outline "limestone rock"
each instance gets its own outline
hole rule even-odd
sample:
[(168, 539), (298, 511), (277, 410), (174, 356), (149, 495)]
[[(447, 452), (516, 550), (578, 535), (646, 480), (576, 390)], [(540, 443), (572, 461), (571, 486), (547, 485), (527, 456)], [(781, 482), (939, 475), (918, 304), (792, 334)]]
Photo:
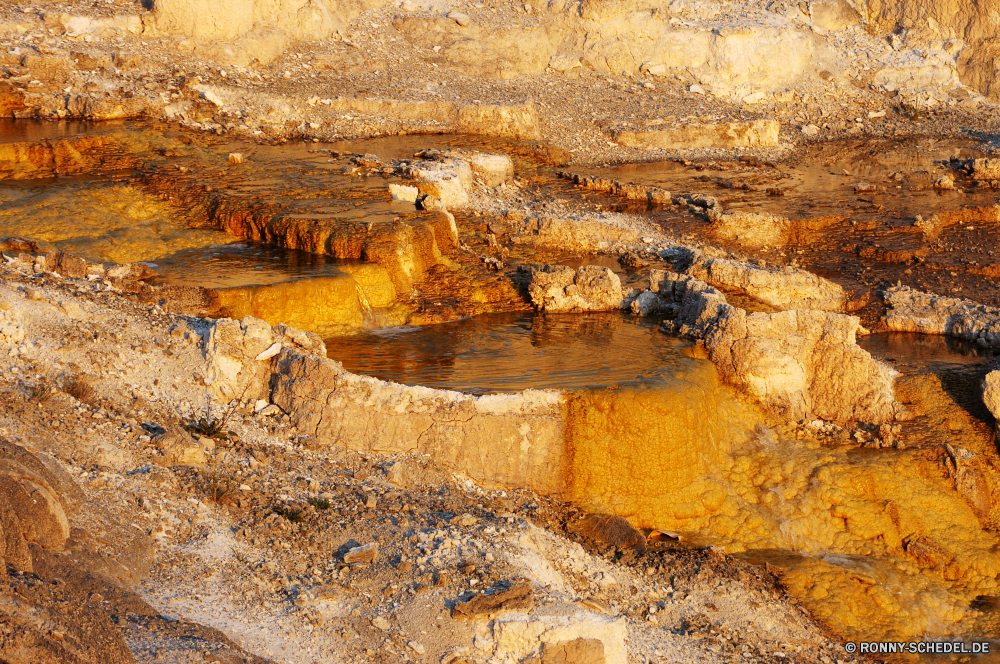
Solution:
[(983, 402), (996, 419), (1000, 421), (1000, 371), (995, 370), (988, 373), (985, 377), (982, 384), (983, 394)]
[(469, 133), (508, 138), (539, 139), (541, 135), (536, 109), (533, 103), (527, 102), (521, 105), (481, 104), (468, 104), (459, 108), (456, 130), (460, 133)]
[(949, 457), (947, 467), (955, 484), (955, 489), (965, 500), (979, 519), (985, 523), (992, 509), (993, 499), (989, 481), (986, 475), (989, 471), (984, 465), (982, 458), (978, 455), (966, 449), (946, 445)]
[[(210, 0), (157, 0), (151, 14), (145, 21), (147, 32), (159, 36), (173, 35), (190, 39), (195, 53), (200, 56), (232, 64), (247, 65), (256, 60), (265, 65), (273, 60), (290, 44), (298, 41), (326, 39), (338, 28), (344, 28), (351, 19), (366, 8), (364, 3), (337, 3), (330, 0), (222, 0), (218, 2)], [(376, 7), (380, 2), (371, 2)]]
[(162, 462), (168, 464), (191, 465), (195, 466), (204, 465), (207, 461), (206, 451), (211, 448), (204, 442), (206, 439), (197, 440), (183, 428), (179, 426), (175, 426), (153, 439), (153, 445), (162, 453)]
[(451, 615), (467, 617), (491, 616), (503, 611), (517, 610), (522, 611), (529, 610), (533, 605), (533, 591), (529, 581), (522, 579), (512, 583), (508, 583), (505, 587), (496, 588), (489, 592), (480, 593), (468, 600), (455, 603)]
[(569, 526), (570, 531), (580, 534), (588, 539), (612, 545), (620, 549), (632, 548), (641, 551), (646, 550), (646, 538), (624, 518), (616, 515), (602, 514), (588, 514)]
[(779, 309), (815, 309), (827, 311), (842, 311), (848, 300), (848, 294), (841, 286), (804, 270), (787, 266), (762, 267), (749, 263), (698, 255), (686, 273), (713, 286), (747, 294), (751, 298)]
[(633, 314), (642, 316), (651, 315), (668, 311), (673, 307), (673, 302), (663, 299), (656, 293), (648, 290), (644, 290), (635, 297), (631, 302), (629, 307)]
[(83, 259), (77, 256), (58, 251), (46, 254), (45, 259), (45, 265), (47, 270), (58, 273), (65, 277), (72, 278), (85, 278), (87, 273), (87, 262)]
[(511, 181), (514, 176), (514, 168), (512, 159), (508, 155), (464, 150), (460, 151), (448, 151), (447, 156), (463, 160), (469, 164), (474, 175), (481, 180), (486, 186), (495, 187)]
[[(627, 664), (626, 627), (624, 619), (588, 612), (580, 612), (569, 616), (526, 616), (522, 614), (503, 615), (496, 618), (493, 629), (496, 642), (495, 658), (519, 661), (527, 655), (541, 651), (543, 662)], [(575, 659), (567, 659), (571, 654)]]
[[(70, 529), (68, 520), (56, 489), (58, 482), (52, 477), (52, 473), (35, 457), (22, 448), (3, 441), (0, 445), (0, 499), (16, 515), (20, 525), (20, 535), (28, 543), (35, 543), (47, 549), (61, 549), (69, 537)], [(5, 531), (9, 524), (4, 524)]]
[(756, 120), (744, 122), (685, 124), (656, 129), (620, 131), (614, 135), (615, 141), (623, 146), (644, 149), (670, 149), (674, 150), (708, 148), (730, 149), (735, 148), (754, 148), (777, 147), (780, 125), (775, 121)]
[(769, 213), (726, 212), (710, 209), (706, 214), (711, 223), (711, 230), (717, 237), (739, 243), (743, 246), (757, 248), (769, 246), (782, 246), (788, 242), (791, 225), (787, 218)]
[(994, 158), (980, 158), (972, 160), (972, 176), (974, 180), (980, 180), (993, 181), (1000, 180), (1000, 159)]
[(426, 160), (418, 161), (404, 167), (403, 172), (405, 176), (414, 180), (417, 188), (421, 194), (433, 196), (439, 199), (447, 209), (457, 209), (466, 206), (470, 200), (467, 191), (473, 181), (473, 173), (468, 161), (447, 158), (440, 160)]
[(825, 30), (838, 31), (861, 24), (861, 17), (848, 0), (813, 0), (809, 3), (810, 15), (812, 24)]
[(343, 559), (345, 563), (358, 564), (365, 564), (370, 563), (378, 558), (379, 551), (377, 543), (370, 544), (351, 548), (348, 552), (344, 554)]
[(410, 186), (391, 183), (388, 186), (389, 192), (393, 200), (415, 203), (420, 192), (418, 188)]
[(891, 421), (902, 408), (894, 399), (894, 373), (855, 343), (860, 322), (857, 317), (821, 311), (797, 309), (772, 314), (750, 313), (728, 304), (721, 292), (698, 280), (654, 269), (649, 279), (663, 298), (670, 295), (678, 305), (676, 319), (664, 323), (665, 328), (685, 336), (704, 340), (710, 358), (726, 381), (739, 386), (770, 413), (784, 421), (818, 418), (836, 422), (861, 421), (879, 424)]
[(924, 334), (940, 334), (964, 339), (984, 347), (1000, 345), (1000, 309), (986, 306), (970, 300), (948, 297), (920, 291), (904, 286), (895, 286), (886, 290), (885, 298), (890, 307), (884, 318), (884, 323), (890, 331), (918, 332)]
[(534, 305), (541, 311), (557, 312), (572, 311), (603, 311), (621, 309), (624, 296), (619, 278), (610, 268), (595, 266), (583, 266), (576, 270), (563, 266), (546, 265), (541, 269), (533, 272), (529, 289), (529, 294)]
[(20, 313), (6, 302), (0, 301), (0, 342), (9, 345), (16, 345), (21, 343), (25, 339), (25, 334)]

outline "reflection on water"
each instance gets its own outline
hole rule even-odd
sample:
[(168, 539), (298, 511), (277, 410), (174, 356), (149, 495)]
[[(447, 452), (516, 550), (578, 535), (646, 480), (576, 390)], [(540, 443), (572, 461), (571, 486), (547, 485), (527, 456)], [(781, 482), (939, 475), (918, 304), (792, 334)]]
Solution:
[(283, 249), (275, 246), (245, 242), (240, 242), (181, 251), (156, 261), (154, 268), (157, 273), (154, 283), (219, 288), (280, 283), (292, 279), (340, 274), (337, 265), (343, 263), (326, 256), (299, 251)]
[(131, 185), (88, 178), (47, 179), (0, 183), (0, 235), (24, 236), (38, 241), (43, 251), (55, 248), (73, 253), (95, 262), (115, 262), (119, 263), (154, 260), (184, 249), (225, 242), (230, 239), (227, 234), (210, 230), (186, 228), (177, 218), (177, 211), (167, 203)]
[(590, 314), (540, 315), (510, 313), (487, 315), (428, 327), (387, 330), (381, 333), (327, 340), (329, 357), (342, 362), (347, 370), (401, 383), (470, 392), (513, 391), (528, 389), (565, 389), (660, 385), (696, 362), (684, 354), (679, 340), (660, 333), (653, 322), (614, 314)]
[(62, 138), (84, 133), (94, 128), (96, 123), (78, 120), (53, 122), (49, 121), (20, 119), (16, 120), (6, 119), (0, 119), (0, 143), (22, 142), (56, 138)]
[(996, 349), (982, 348), (963, 340), (941, 335), (926, 335), (903, 332), (892, 332), (873, 334), (859, 339), (858, 344), (878, 359), (888, 363), (903, 374), (945, 368), (949, 365), (978, 365), (998, 354)]

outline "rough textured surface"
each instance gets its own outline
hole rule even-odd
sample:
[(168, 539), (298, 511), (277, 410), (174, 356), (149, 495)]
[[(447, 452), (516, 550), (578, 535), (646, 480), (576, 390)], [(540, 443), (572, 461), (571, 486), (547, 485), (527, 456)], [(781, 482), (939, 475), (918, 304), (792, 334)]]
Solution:
[(990, 372), (984, 377), (982, 386), (984, 403), (990, 412), (996, 418), (1000, 421), (1000, 371), (995, 370)]
[(842, 311), (849, 297), (841, 286), (804, 270), (785, 266), (762, 266), (744, 262), (698, 255), (686, 273), (713, 286), (747, 295), (753, 299), (780, 309), (814, 309), (828, 311)]
[(537, 310), (552, 312), (583, 311), (601, 311), (622, 309), (623, 293), (619, 277), (611, 270), (605, 267), (585, 265), (576, 270), (565, 266), (546, 265), (540, 269), (532, 271), (528, 293)]
[(711, 223), (711, 232), (721, 239), (738, 242), (743, 246), (758, 248), (783, 245), (788, 242), (791, 224), (788, 218), (769, 213), (725, 212), (715, 210), (708, 210), (707, 215)]
[(742, 148), (769, 148), (778, 146), (780, 126), (778, 122), (758, 120), (744, 123), (713, 123), (684, 125), (669, 129), (654, 129), (639, 131), (620, 131), (615, 136), (615, 140), (623, 146), (646, 149)]
[(915, 332), (926, 334), (941, 334), (964, 339), (984, 347), (1000, 345), (1000, 309), (990, 307), (968, 300), (923, 292), (904, 286), (887, 288), (885, 298), (891, 309), (885, 314), (884, 323), (890, 331)]
[(785, 421), (816, 417), (836, 422), (858, 420), (875, 423), (892, 421), (903, 409), (894, 399), (892, 371), (855, 344), (859, 318), (828, 312), (796, 309), (774, 314), (750, 313), (728, 304), (721, 292), (699, 280), (663, 271), (654, 271), (649, 280), (661, 298), (677, 305), (676, 317), (663, 325), (685, 336), (703, 340), (710, 357), (726, 381), (740, 386), (768, 411)]

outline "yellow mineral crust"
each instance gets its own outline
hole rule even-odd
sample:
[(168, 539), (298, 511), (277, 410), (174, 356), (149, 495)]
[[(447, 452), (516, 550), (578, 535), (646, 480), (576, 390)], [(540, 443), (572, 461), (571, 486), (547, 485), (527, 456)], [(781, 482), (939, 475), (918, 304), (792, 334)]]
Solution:
[(678, 533), (687, 544), (723, 546), (728, 552), (771, 562), (782, 569), (791, 590), (845, 637), (878, 639), (960, 634), (976, 616), (968, 607), (977, 596), (996, 594), (1000, 564), (997, 535), (983, 529), (975, 512), (937, 465), (920, 453), (893, 449), (871, 450), (780, 435), (758, 425), (764, 418), (721, 383), (708, 365), (688, 373), (666, 389), (610, 390), (579, 393), (567, 396), (566, 446), (572, 461), (568, 485), (573, 500), (586, 510), (624, 515), (637, 527)]
[(389, 271), (381, 266), (360, 264), (339, 266), (342, 274), (285, 281), (273, 284), (244, 286), (219, 289), (220, 301), (229, 317), (240, 318), (249, 315), (274, 324), (283, 322), (299, 329), (329, 336), (354, 333), (368, 326), (402, 325), (406, 320), (409, 310), (395, 301), (395, 292)]
[(27, 235), (45, 245), (78, 255), (90, 261), (121, 263), (155, 260), (184, 249), (198, 248), (232, 241), (231, 237), (221, 232), (188, 228), (178, 219), (176, 210), (169, 204), (132, 186), (113, 184), (96, 185), (72, 180), (55, 189), (50, 187), (37, 194), (29, 189), (0, 187), (3, 203), (0, 207), (0, 235)]

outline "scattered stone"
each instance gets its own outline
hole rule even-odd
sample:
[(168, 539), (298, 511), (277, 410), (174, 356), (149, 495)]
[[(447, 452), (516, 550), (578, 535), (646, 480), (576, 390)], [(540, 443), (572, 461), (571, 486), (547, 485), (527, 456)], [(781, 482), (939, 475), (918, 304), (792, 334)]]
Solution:
[(165, 465), (177, 464), (184, 465), (204, 465), (207, 460), (206, 451), (209, 449), (204, 442), (206, 439), (195, 440), (186, 430), (179, 426), (172, 426), (164, 433), (153, 439), (152, 444), (160, 452), (160, 456), (154, 458), (159, 462)]
[(374, 562), (378, 557), (379, 552), (377, 543), (370, 544), (351, 548), (348, 552), (344, 554), (343, 559), (345, 563), (354, 564), (366, 564)]

